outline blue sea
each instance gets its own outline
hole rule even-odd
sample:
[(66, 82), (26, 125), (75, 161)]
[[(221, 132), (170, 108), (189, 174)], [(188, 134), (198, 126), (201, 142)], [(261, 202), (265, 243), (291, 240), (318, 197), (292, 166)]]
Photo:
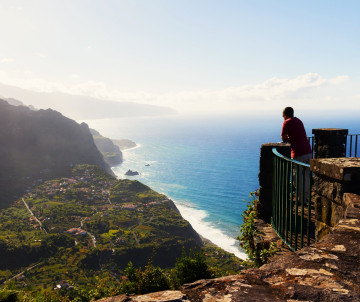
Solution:
[[(124, 162), (112, 169), (119, 178), (136, 179), (158, 192), (163, 193), (173, 200), (184, 218), (189, 221), (197, 232), (217, 245), (243, 259), (247, 258), (235, 239), (239, 234), (239, 227), (242, 223), (242, 214), (246, 207), (249, 200), (249, 193), (258, 188), (259, 156), (261, 144), (280, 141), (280, 134), (282, 118), (280, 113), (277, 117), (253, 116), (224, 116), (218, 117), (179, 116), (148, 118), (131, 118), (91, 120), (84, 121), (91, 127), (99, 131), (102, 135), (114, 139), (128, 138), (136, 142), (137, 147), (123, 151)], [(310, 116), (303, 119), (309, 137), (313, 128), (350, 128), (350, 133), (359, 133), (360, 128), (356, 118), (328, 118), (324, 115), (321, 119)], [(140, 172), (138, 176), (125, 176), (124, 173), (129, 169)]]

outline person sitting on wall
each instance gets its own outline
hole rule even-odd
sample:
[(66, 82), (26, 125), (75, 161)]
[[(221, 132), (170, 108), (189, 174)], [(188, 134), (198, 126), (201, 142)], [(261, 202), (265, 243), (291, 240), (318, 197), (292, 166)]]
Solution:
[[(310, 164), (310, 160), (312, 157), (312, 152), (310, 144), (307, 138), (306, 132), (303, 124), (301, 120), (294, 116), (294, 111), (292, 107), (286, 107), (283, 111), (283, 115), (284, 121), (282, 126), (281, 137), (284, 142), (290, 143), (291, 147), (291, 157), (292, 159), (306, 164)], [(308, 197), (309, 172), (305, 170), (305, 196)], [(302, 177), (300, 177), (299, 182), (299, 187), (302, 188)], [(299, 171), (299, 175), (302, 175), (302, 168), (300, 167)], [(300, 188), (300, 198), (302, 201), (302, 191)]]

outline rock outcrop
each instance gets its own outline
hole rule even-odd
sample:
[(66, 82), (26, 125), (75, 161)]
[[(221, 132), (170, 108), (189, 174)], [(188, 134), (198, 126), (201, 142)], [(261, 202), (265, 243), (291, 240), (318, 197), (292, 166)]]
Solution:
[(135, 171), (133, 171), (129, 169), (125, 174), (125, 175), (130, 176), (134, 176), (139, 175), (139, 172)]

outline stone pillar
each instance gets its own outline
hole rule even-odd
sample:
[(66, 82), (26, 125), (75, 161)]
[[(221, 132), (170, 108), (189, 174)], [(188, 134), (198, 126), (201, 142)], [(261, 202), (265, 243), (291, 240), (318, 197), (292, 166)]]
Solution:
[(313, 173), (314, 185), (313, 183), (312, 192), (315, 209), (316, 240), (320, 239), (331, 231), (333, 227), (337, 225), (340, 219), (344, 217), (348, 204), (346, 197), (346, 193), (360, 194), (360, 158), (328, 158), (326, 159), (315, 159), (311, 160), (310, 168)]
[(272, 213), (272, 191), (273, 169), (273, 156), (272, 149), (276, 146), (277, 151), (286, 157), (290, 157), (290, 145), (283, 143), (268, 143), (261, 146), (260, 155), (260, 161), (259, 182), (260, 190), (259, 203), (257, 206), (257, 212), (259, 218), (264, 220), (270, 224)]
[(326, 128), (322, 128), (320, 129), (313, 129), (312, 132), (314, 135), (314, 158), (334, 158), (345, 157), (346, 148), (346, 144), (348, 129)]

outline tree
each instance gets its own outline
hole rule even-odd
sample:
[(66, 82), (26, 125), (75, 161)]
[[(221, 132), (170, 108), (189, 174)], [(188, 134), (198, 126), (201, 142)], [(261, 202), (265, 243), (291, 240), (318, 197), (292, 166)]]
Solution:
[(183, 284), (193, 282), (200, 279), (206, 279), (214, 277), (214, 273), (212, 269), (208, 265), (205, 259), (205, 255), (200, 250), (199, 253), (196, 249), (189, 251), (189, 255), (186, 255), (185, 249), (183, 248), (182, 256), (176, 260), (175, 268), (171, 272), (171, 281), (172, 287), (177, 288)]

